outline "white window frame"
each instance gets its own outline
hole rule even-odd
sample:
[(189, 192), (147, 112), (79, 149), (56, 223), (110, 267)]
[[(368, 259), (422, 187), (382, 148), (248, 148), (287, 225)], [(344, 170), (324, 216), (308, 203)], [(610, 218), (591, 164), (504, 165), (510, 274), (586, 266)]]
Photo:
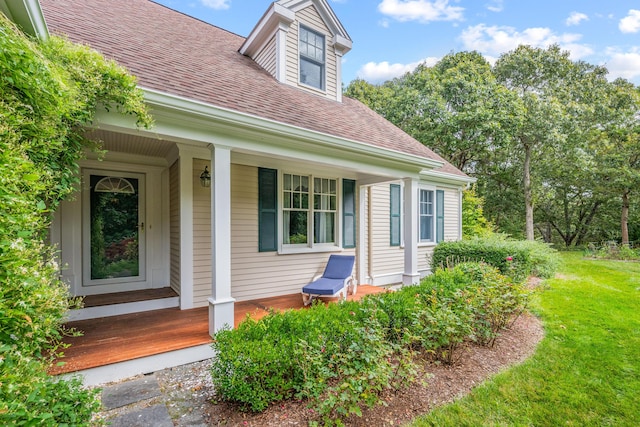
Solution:
[[(326, 91), (327, 83), (326, 68), (327, 60), (327, 48), (326, 35), (307, 26), (300, 24), (298, 27), (298, 81), (300, 85), (319, 91), (324, 92)], [(302, 42), (301, 37), (303, 30), (321, 37), (323, 41), (323, 58), (321, 63), (316, 58), (312, 58), (302, 54), (300, 47)], [(320, 88), (307, 83), (302, 82), (301, 77), (302, 62), (303, 60), (316, 65), (319, 65), (321, 69), (320, 78), (321, 76)]]
[[(437, 209), (436, 190), (437, 190), (435, 186), (419, 185), (418, 190), (418, 196), (417, 205), (418, 213), (418, 225), (417, 229), (418, 237), (418, 246), (427, 246), (436, 245), (436, 215)], [(422, 234), (421, 208), (422, 202), (421, 196), (423, 191), (427, 191), (431, 192), (432, 196), (432, 211), (431, 215), (432, 219), (431, 224), (431, 240), (425, 240), (421, 238)]]
[[(333, 252), (342, 250), (342, 179), (334, 176), (316, 175), (292, 171), (288, 171), (278, 170), (278, 242), (279, 248), (278, 253), (283, 254), (317, 252)], [(284, 212), (289, 209), (284, 208), (284, 175), (295, 175), (308, 177), (309, 181), (309, 203), (307, 227), (307, 243), (301, 244), (288, 244), (284, 243)], [(334, 242), (326, 243), (314, 243), (314, 208), (313, 201), (315, 181), (316, 178), (334, 180), (336, 184), (336, 206), (334, 224)], [(325, 213), (326, 210), (319, 210)]]

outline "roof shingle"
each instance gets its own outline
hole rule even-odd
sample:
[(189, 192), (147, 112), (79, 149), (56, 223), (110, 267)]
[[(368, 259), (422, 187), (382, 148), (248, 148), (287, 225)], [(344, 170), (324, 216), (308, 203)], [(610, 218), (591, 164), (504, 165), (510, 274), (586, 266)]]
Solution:
[[(444, 161), (440, 156), (356, 100), (344, 97), (342, 102), (333, 101), (279, 82), (249, 58), (237, 52), (245, 38), (148, 0), (40, 0), (49, 31), (54, 34), (66, 34), (71, 41), (87, 44), (109, 58), (113, 59), (137, 76), (139, 84), (143, 87), (203, 102), (208, 104), (331, 135), (362, 143), (429, 159)], [(465, 176), (446, 161), (441, 172)]]

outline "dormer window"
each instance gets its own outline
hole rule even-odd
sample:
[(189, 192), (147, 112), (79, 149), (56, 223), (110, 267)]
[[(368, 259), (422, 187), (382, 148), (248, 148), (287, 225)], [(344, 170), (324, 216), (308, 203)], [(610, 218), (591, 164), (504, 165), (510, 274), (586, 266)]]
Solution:
[(325, 90), (325, 36), (300, 25), (299, 37), (300, 65), (299, 64), (300, 83), (322, 90)]

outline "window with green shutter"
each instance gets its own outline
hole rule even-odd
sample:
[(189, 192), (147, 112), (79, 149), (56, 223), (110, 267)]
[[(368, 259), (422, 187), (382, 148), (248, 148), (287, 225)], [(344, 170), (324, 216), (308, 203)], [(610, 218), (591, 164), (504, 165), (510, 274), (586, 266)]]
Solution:
[(398, 184), (390, 184), (390, 246), (401, 246), (401, 186)]
[(436, 242), (441, 242), (444, 238), (444, 190), (437, 190), (436, 193)]
[(356, 181), (348, 179), (343, 179), (342, 187), (343, 199), (343, 248), (354, 248), (356, 245), (356, 224), (355, 220), (356, 206)]
[(259, 192), (258, 196), (259, 232), (259, 252), (275, 251), (278, 249), (277, 238), (277, 223), (278, 219), (277, 204), (277, 169), (258, 168), (258, 182)]

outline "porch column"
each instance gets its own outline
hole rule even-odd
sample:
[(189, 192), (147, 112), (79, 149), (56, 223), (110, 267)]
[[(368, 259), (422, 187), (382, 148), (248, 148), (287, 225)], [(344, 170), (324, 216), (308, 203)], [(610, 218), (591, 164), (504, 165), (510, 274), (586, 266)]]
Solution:
[(231, 297), (231, 184), (231, 177), (230, 148), (223, 146), (212, 146), (211, 223), (211, 259), (212, 273), (211, 296), (209, 300), (209, 333), (212, 335), (226, 325), (234, 327), (234, 305), (235, 299)]
[(404, 180), (404, 264), (403, 285), (419, 284), (420, 276), (418, 269), (418, 180), (414, 178), (405, 178)]
[(365, 222), (365, 214), (367, 207), (367, 186), (359, 185), (358, 188), (358, 206), (356, 216), (358, 221), (357, 230), (357, 247), (356, 251), (357, 267), (357, 275), (358, 285), (368, 283), (367, 278), (368, 274), (369, 274), (366, 261), (368, 252), (368, 247), (372, 243), (366, 239), (368, 228)]

